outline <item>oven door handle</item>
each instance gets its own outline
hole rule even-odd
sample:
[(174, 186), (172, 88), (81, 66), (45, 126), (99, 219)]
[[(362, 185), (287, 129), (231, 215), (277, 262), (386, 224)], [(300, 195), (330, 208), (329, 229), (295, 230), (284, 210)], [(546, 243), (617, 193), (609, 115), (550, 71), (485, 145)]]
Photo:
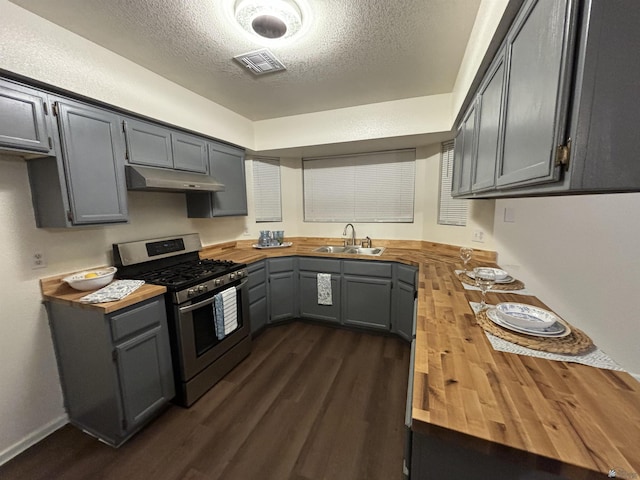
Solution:
[[(179, 311), (181, 314), (186, 313), (210, 304), (214, 303), (215, 295), (211, 297), (198, 303), (179, 308)], [(240, 284), (236, 286), (236, 290), (241, 288), (248, 283), (248, 279), (244, 279)]]

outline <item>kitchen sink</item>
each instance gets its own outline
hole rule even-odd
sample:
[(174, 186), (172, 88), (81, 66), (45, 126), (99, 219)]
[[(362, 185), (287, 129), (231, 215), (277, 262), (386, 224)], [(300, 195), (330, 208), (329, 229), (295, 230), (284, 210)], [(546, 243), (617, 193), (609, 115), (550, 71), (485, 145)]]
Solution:
[(355, 246), (343, 246), (325, 245), (314, 249), (314, 252), (323, 253), (331, 253), (352, 254), (374, 256), (379, 256), (384, 252), (385, 248), (383, 247), (368, 248)]

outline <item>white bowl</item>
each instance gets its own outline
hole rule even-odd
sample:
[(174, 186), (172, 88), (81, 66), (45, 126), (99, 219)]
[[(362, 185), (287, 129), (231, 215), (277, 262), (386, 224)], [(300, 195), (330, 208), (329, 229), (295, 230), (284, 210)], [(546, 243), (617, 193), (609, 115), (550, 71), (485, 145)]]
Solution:
[(88, 290), (95, 290), (107, 285), (113, 280), (114, 276), (117, 271), (117, 267), (104, 267), (106, 268), (101, 268), (79, 272), (63, 278), (63, 281), (69, 284), (73, 288), (77, 290), (87, 291)]
[(541, 330), (549, 327), (560, 320), (555, 314), (549, 311), (530, 305), (518, 303), (500, 303), (495, 307), (498, 315), (502, 320), (512, 325), (518, 326), (522, 328), (536, 330)]

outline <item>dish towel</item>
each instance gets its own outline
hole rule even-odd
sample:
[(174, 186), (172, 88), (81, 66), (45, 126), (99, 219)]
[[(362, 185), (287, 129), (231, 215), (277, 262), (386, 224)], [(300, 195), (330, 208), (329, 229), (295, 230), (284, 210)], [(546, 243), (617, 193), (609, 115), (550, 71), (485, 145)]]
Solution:
[(116, 301), (126, 297), (145, 283), (143, 280), (117, 280), (112, 282), (108, 285), (102, 288), (84, 296), (78, 300), (82, 303), (100, 303)]
[(224, 334), (227, 335), (234, 331), (238, 328), (237, 313), (237, 302), (236, 287), (231, 287), (221, 292), (222, 300), (223, 298), (224, 324)]
[(224, 309), (222, 292), (214, 295), (213, 309), (215, 330), (216, 336), (218, 340), (222, 340), (225, 336), (224, 321)]
[(332, 295), (331, 274), (321, 273), (317, 273), (317, 286), (318, 296), (317, 301), (319, 305), (332, 305)]

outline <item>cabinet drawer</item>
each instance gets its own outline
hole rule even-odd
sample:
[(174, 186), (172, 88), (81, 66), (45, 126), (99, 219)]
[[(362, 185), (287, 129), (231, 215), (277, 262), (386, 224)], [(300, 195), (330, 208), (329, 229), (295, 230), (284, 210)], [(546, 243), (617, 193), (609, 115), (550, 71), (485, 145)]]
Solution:
[(285, 258), (269, 259), (269, 273), (273, 273), (290, 271), (294, 270), (294, 257), (287, 257)]
[(248, 264), (247, 266), (247, 270), (250, 274), (258, 270), (266, 268), (265, 267), (265, 262), (262, 260), (257, 262)]
[(299, 270), (303, 270), (316, 272), (327, 273), (340, 273), (340, 260), (317, 258), (303, 257), (299, 259)]
[(257, 301), (266, 297), (266, 285), (267, 284), (263, 283), (259, 285), (249, 289), (249, 303), (251, 304)]
[(134, 333), (150, 328), (159, 324), (165, 315), (164, 302), (164, 297), (157, 297), (141, 305), (137, 305), (130, 309), (123, 312), (114, 314), (110, 318), (110, 322), (113, 339), (115, 341), (125, 338)]
[(266, 273), (264, 268), (249, 273), (248, 278), (248, 288), (250, 289), (258, 285), (265, 283), (266, 279)]
[(343, 261), (344, 274), (348, 274), (366, 276), (382, 277), (391, 278), (392, 276), (392, 264), (388, 263), (380, 262), (356, 261)]
[(418, 268), (404, 265), (397, 265), (397, 276), (398, 280), (409, 284), (415, 287), (416, 281), (416, 277), (417, 269)]

